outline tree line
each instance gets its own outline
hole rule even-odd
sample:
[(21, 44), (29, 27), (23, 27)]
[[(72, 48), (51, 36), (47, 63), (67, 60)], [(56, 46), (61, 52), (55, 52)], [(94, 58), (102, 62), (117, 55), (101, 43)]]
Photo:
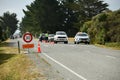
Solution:
[(63, 31), (67, 32), (68, 36), (73, 36), (79, 31), (80, 27), (82, 27), (85, 21), (91, 20), (92, 17), (106, 10), (108, 10), (107, 5), (108, 7), (108, 4), (101, 0), (35, 0), (34, 2), (29, 5), (25, 6), (27, 7), (27, 10), (23, 10), (23, 11), (25, 15), (22, 20), (21, 25), (20, 23), (22, 33), (28, 31), (34, 34), (39, 35), (39, 33), (44, 32), (54, 33), (59, 30), (65, 30)]
[(4, 16), (0, 16), (0, 41), (3, 41), (7, 39), (12, 35), (13, 35), (18, 26), (17, 27), (18, 21), (16, 17), (17, 15), (14, 13), (6, 12), (2, 15)]
[[(107, 8), (108, 4), (101, 0), (35, 0), (35, 1), (31, 3), (32, 4), (26, 6), (27, 8), (27, 10), (22, 9), (25, 15), (22, 19), (22, 21), (20, 24), (20, 28), (22, 33), (24, 33), (28, 31), (31, 32), (31, 33), (39, 36), (40, 33), (45, 32), (54, 33), (57, 31), (62, 30), (66, 32), (67, 32), (68, 36), (73, 36), (79, 31), (87, 32), (90, 35), (91, 43), (105, 44), (107, 42), (120, 42), (120, 19), (120, 10), (115, 11), (113, 12), (111, 11)], [(18, 27), (18, 25), (17, 27), (18, 21), (16, 17), (17, 15), (14, 13), (5, 12), (2, 17), (1, 15), (0, 18), (0, 41), (4, 41), (5, 40), (13, 34)]]

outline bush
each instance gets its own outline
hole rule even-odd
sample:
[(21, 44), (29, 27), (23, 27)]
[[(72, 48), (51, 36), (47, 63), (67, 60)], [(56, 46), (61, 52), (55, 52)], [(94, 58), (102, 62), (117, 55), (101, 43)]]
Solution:
[(98, 14), (97, 16), (93, 17), (91, 21), (86, 22), (81, 29), (82, 31), (86, 32), (90, 35), (91, 43), (105, 44), (107, 42), (115, 42), (119, 43), (120, 41), (120, 10), (112, 12)]

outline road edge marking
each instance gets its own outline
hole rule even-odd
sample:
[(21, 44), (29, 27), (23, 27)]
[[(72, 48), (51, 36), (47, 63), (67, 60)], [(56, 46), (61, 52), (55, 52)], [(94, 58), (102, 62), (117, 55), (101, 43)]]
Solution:
[(61, 63), (57, 61), (51, 57), (46, 54), (47, 53), (41, 53), (48, 58), (62, 67), (66, 69), (70, 72), (72, 73), (83, 80), (87, 80), (87, 79), (75, 72)]
[(113, 59), (116, 59), (116, 57), (107, 55), (106, 57)]

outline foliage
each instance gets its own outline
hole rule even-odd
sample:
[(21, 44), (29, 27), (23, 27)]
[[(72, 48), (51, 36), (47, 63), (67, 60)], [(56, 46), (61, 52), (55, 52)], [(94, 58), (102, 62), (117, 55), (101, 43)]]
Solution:
[(37, 32), (38, 32), (37, 34), (41, 32), (45, 32), (50, 31), (51, 33), (56, 31), (54, 30), (61, 28), (62, 30), (61, 22), (62, 22), (61, 18), (62, 20), (61, 12), (59, 10), (59, 6), (57, 1), (55, 0), (50, 1), (52, 0), (35, 0), (30, 6), (26, 6), (28, 10), (27, 11), (23, 10), (25, 14), (25, 16), (22, 21), (21, 26), (21, 30), (22, 28), (23, 33), (27, 31), (28, 31), (35, 34)]
[(2, 30), (1, 21), (0, 24), (0, 35), (1, 33), (0, 38), (0, 42), (1, 42), (3, 37), (1, 36), (3, 35)]
[(107, 6), (109, 5), (107, 3), (103, 3), (105, 2), (101, 0), (80, 0), (78, 1), (79, 9), (79, 15), (78, 20), (79, 18), (80, 27), (82, 27), (84, 23), (85, 22), (91, 20), (93, 16), (95, 16), (100, 13), (104, 11), (104, 10), (108, 10)]
[(105, 44), (107, 42), (120, 42), (120, 34), (119, 36), (120, 32), (120, 21), (119, 23), (120, 19), (120, 10), (116, 10), (118, 11), (110, 12), (106, 12), (96, 15), (98, 16), (93, 17), (91, 21), (85, 23), (82, 28), (82, 31), (84, 31), (88, 32), (91, 38), (91, 42), (93, 43), (94, 42), (100, 44)]
[(69, 36), (71, 36), (75, 35), (76, 32), (79, 31), (80, 27), (82, 26), (84, 22), (89, 20), (94, 16), (100, 13), (105, 10), (107, 10), (107, 4), (100, 0), (35, 0), (31, 5), (27, 5), (27, 10), (25, 11), (24, 9), (23, 11), (25, 15), (23, 19), (22, 18), (21, 27), (21, 31), (23, 31), (23, 33), (27, 31), (29, 31), (34, 34), (39, 34), (41, 32), (45, 32), (50, 31), (48, 32), (53, 33), (57, 31), (58, 30), (63, 30), (68, 33)]
[(0, 40), (3, 41), (7, 39), (9, 37), (11, 36), (9, 35), (13, 35), (13, 34), (17, 28), (17, 25), (18, 21), (16, 17), (17, 15), (15, 13), (9, 14), (11, 13), (7, 12), (3, 14), (4, 15), (0, 17), (0, 31), (1, 35), (0, 36)]
[(87, 31), (90, 26), (91, 26), (92, 22), (93, 21), (87, 21), (89, 22), (85, 22), (85, 23), (81, 29), (79, 29), (83, 32), (89, 32)]

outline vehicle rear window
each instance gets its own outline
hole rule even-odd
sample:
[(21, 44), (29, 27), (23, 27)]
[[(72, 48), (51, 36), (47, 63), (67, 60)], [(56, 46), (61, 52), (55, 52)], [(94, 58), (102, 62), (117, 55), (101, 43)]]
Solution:
[(56, 33), (56, 35), (67, 35), (64, 33)]
[(87, 34), (77, 34), (77, 36), (87, 36)]
[(54, 37), (54, 34), (50, 34), (49, 37)]

